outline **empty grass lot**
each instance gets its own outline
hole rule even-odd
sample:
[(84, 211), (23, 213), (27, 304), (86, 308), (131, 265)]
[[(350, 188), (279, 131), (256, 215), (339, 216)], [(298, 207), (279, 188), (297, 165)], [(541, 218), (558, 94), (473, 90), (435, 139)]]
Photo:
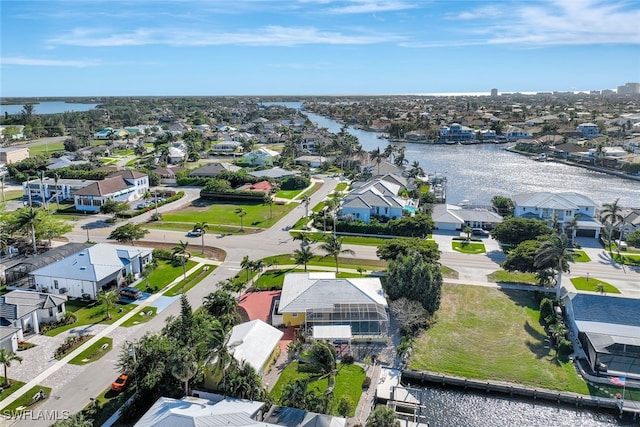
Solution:
[[(90, 363), (99, 359), (108, 353), (112, 349), (113, 343), (112, 338), (108, 337), (102, 337), (93, 344), (70, 361), (69, 363), (76, 365), (84, 365)], [(103, 346), (107, 347), (103, 350)]]
[(472, 254), (479, 254), (486, 253), (485, 247), (483, 243), (470, 242), (460, 241), (452, 241), (452, 248), (456, 251), (463, 253)]
[(29, 146), (28, 148), (30, 157), (33, 157), (39, 154), (44, 154), (51, 153), (59, 151), (64, 151), (64, 144), (61, 140), (60, 142), (53, 142), (45, 144)]
[[(282, 287), (285, 275), (289, 273), (295, 273), (304, 272), (304, 266), (300, 266), (300, 268), (276, 270), (269, 270), (263, 273), (256, 281), (254, 286), (258, 289), (262, 290), (271, 289), (281, 289)], [(366, 277), (356, 273), (345, 273), (341, 272), (336, 276), (339, 278), (353, 278)], [(313, 271), (311, 266), (307, 271)]]
[(187, 231), (193, 229), (194, 224), (201, 221), (205, 218), (210, 218), (208, 233), (219, 231), (218, 226), (224, 226), (224, 232), (233, 232), (238, 233), (240, 228), (240, 217), (234, 212), (238, 208), (242, 208), (246, 213), (243, 219), (244, 228), (269, 228), (283, 216), (297, 206), (297, 204), (288, 204), (284, 205), (274, 204), (270, 206), (262, 203), (215, 203), (199, 200), (197, 205), (183, 208), (179, 211), (174, 211), (163, 214), (163, 219), (160, 226), (153, 224), (147, 225), (151, 228), (161, 228)]
[(298, 190), (281, 190), (276, 193), (276, 198), (292, 199), (304, 191), (304, 189), (300, 189)]
[(491, 282), (500, 283), (532, 284), (534, 285), (538, 284), (538, 280), (536, 278), (534, 273), (513, 272), (509, 272), (504, 270), (498, 270), (488, 275), (487, 276), (487, 280)]
[[(341, 241), (345, 244), (361, 245), (368, 246), (377, 246), (386, 242), (390, 239), (389, 238), (379, 237), (357, 236), (345, 235), (347, 236), (338, 236)], [(310, 233), (304, 233), (313, 241), (320, 241), (325, 242), (331, 235), (331, 233), (312, 232)], [(290, 233), (292, 237), (297, 237), (303, 233), (294, 231)], [(309, 221), (306, 218), (304, 222)]]
[[(352, 403), (352, 409), (348, 417), (354, 416), (356, 407), (362, 393), (362, 384), (366, 375), (362, 367), (355, 365), (350, 365), (338, 364), (333, 396), (329, 404), (329, 414), (338, 416), (337, 407), (341, 397), (346, 396)], [(298, 362), (292, 362), (283, 370), (276, 384), (271, 392), (274, 402), (278, 402), (280, 398), (284, 385), (292, 382), (299, 378), (308, 378), (312, 379), (309, 384), (307, 390), (311, 390), (322, 395), (327, 390), (328, 384), (328, 379), (313, 379), (315, 374), (298, 372)]]
[(437, 313), (437, 320), (434, 326), (417, 338), (414, 345), (414, 354), (410, 363), (410, 369), (426, 370), (479, 379), (506, 381), (535, 387), (589, 394), (588, 386), (576, 372), (572, 363), (556, 360), (554, 350), (545, 347), (546, 333), (538, 321), (539, 311), (533, 292), (502, 290), (480, 287), (448, 284), (443, 286), (441, 306)]
[[(383, 270), (387, 268), (387, 261), (378, 260), (360, 259), (346, 256), (338, 258), (338, 264), (340, 268), (356, 269), (359, 266), (366, 270)], [(265, 258), (263, 260), (266, 266), (270, 264), (274, 265), (296, 265), (294, 258), (293, 260), (293, 255), (279, 255)], [(308, 264), (308, 266), (316, 266), (335, 267), (335, 262), (333, 257), (324, 257), (320, 255), (316, 255)]]
[(621, 294), (620, 290), (614, 286), (597, 278), (591, 277), (587, 280), (587, 277), (576, 277), (570, 279), (575, 288), (579, 290), (596, 292), (600, 292), (598, 284), (601, 284), (604, 293), (608, 293)]

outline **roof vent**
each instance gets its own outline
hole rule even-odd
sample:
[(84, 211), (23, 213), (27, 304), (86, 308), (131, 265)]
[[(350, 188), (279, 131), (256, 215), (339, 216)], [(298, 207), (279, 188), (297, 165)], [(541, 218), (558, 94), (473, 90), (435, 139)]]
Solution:
[(80, 270), (86, 270), (86, 268), (87, 267), (84, 266), (80, 267)]

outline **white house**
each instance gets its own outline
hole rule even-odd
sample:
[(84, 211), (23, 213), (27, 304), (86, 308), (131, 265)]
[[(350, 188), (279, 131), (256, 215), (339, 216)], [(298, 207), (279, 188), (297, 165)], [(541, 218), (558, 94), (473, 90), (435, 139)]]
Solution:
[(381, 177), (376, 177), (356, 187), (344, 197), (341, 208), (341, 216), (351, 216), (357, 220), (361, 220), (367, 223), (374, 217), (400, 218), (403, 214), (403, 211), (414, 212), (417, 207), (418, 201), (402, 197), (398, 194), (407, 187), (407, 179), (394, 175), (386, 175)]
[(599, 136), (600, 134), (599, 128), (597, 124), (589, 123), (583, 123), (579, 125), (578, 125), (576, 129), (578, 133), (579, 132), (586, 138), (591, 138)]
[(439, 130), (441, 140), (449, 142), (470, 141), (476, 138), (475, 132), (472, 128), (456, 123), (454, 123), (449, 126), (441, 126)]
[(279, 350), (279, 342), (284, 334), (282, 330), (277, 329), (270, 325), (259, 319), (237, 325), (232, 328), (227, 344), (228, 350), (239, 363), (245, 362), (254, 368), (257, 373), (261, 376), (274, 358), (277, 350)]
[(503, 130), (503, 135), (507, 140), (511, 140), (524, 139), (532, 138), (532, 134), (518, 127), (514, 126), (509, 126), (504, 132)]
[(278, 152), (262, 147), (258, 149), (244, 155), (243, 157), (243, 161), (252, 165), (259, 166), (273, 166), (274, 164), (280, 156)]
[(504, 219), (496, 213), (485, 209), (468, 209), (457, 205), (441, 204), (435, 204), (433, 208), (432, 216), (436, 229), (443, 230), (462, 230), (467, 226), (474, 228), (492, 229)]
[(45, 291), (52, 294), (65, 294), (72, 298), (85, 298), (96, 299), (99, 292), (104, 289), (124, 284), (126, 277), (130, 275), (134, 278), (138, 278), (145, 267), (152, 259), (152, 249), (130, 246), (105, 244), (101, 243), (82, 250), (57, 262), (31, 272), (30, 277), (37, 291)]
[(26, 126), (20, 125), (0, 125), (0, 138), (6, 137), (6, 134), (10, 134), (9, 138), (13, 141), (23, 139), (25, 138), (24, 133), (24, 127)]
[(595, 217), (597, 205), (591, 199), (586, 196), (576, 193), (569, 192), (565, 193), (559, 193), (541, 192), (539, 193), (526, 193), (514, 195), (512, 199), (514, 203), (514, 216), (533, 219), (539, 219), (551, 223), (554, 218), (558, 221), (562, 229), (565, 229), (574, 217), (578, 217), (576, 235), (588, 237), (594, 237), (598, 239), (602, 225)]
[(238, 141), (223, 141), (215, 144), (212, 148), (210, 152), (213, 154), (226, 154), (233, 153), (237, 151), (241, 145)]
[(170, 163), (178, 163), (182, 161), (186, 158), (187, 154), (185, 150), (181, 147), (177, 146), (170, 146), (169, 148), (168, 146), (168, 151), (167, 162)]
[(98, 212), (103, 204), (108, 200), (114, 200), (124, 202), (130, 202), (140, 199), (149, 189), (149, 179), (147, 174), (129, 170), (124, 170), (113, 173), (103, 180), (95, 182), (73, 193), (75, 208), (80, 211), (94, 212)]
[(33, 179), (22, 183), (23, 189), (23, 194), (25, 198), (31, 197), (34, 200), (46, 200), (49, 202), (55, 202), (57, 194), (59, 201), (72, 199), (75, 192), (99, 181), (92, 180), (72, 179), (58, 179), (57, 184), (55, 178), (46, 177), (42, 180), (38, 179)]
[(39, 327), (41, 323), (48, 323), (60, 321), (65, 313), (65, 304), (68, 298), (64, 295), (60, 295), (20, 290), (14, 290), (0, 297), (0, 320), (3, 326), (7, 326), (15, 328), (19, 328), (21, 332), (17, 336), (33, 331), (36, 334), (40, 332)]
[(9, 353), (14, 353), (18, 351), (18, 342), (24, 339), (23, 333), (21, 328), (12, 327), (8, 326), (0, 326), (0, 349), (6, 349)]

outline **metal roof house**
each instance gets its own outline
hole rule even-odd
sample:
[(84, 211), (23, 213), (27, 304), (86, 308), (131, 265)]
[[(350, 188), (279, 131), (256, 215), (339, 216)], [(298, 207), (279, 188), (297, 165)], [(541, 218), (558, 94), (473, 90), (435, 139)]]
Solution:
[(277, 329), (261, 320), (257, 319), (249, 322), (236, 325), (232, 328), (227, 344), (227, 348), (238, 362), (244, 361), (254, 368), (257, 373), (261, 376), (265, 369), (274, 358), (274, 354), (279, 348), (279, 342), (284, 334), (282, 330)]
[(7, 326), (21, 329), (23, 333), (32, 331), (39, 334), (39, 324), (59, 321), (64, 316), (67, 297), (63, 295), (59, 295), (21, 290), (14, 290), (0, 297), (0, 325)]
[(636, 299), (583, 293), (574, 294), (570, 293), (564, 299), (567, 315), (573, 330), (577, 332), (578, 338), (593, 372), (604, 371), (609, 375), (630, 377), (640, 379), (640, 315), (640, 299)]
[(336, 279), (334, 273), (325, 272), (321, 273), (310, 272), (308, 273), (290, 273), (285, 276), (282, 292), (277, 303), (277, 313), (282, 316), (282, 324), (296, 326), (304, 326), (307, 333), (312, 333), (314, 325), (349, 325), (353, 335), (383, 335), (388, 331), (389, 317), (387, 311), (388, 305), (379, 278), (360, 278)]
[(120, 245), (102, 244), (96, 244), (52, 264), (31, 272), (32, 283), (37, 291), (44, 291), (54, 294), (65, 294), (72, 298), (85, 298), (96, 299), (100, 290), (114, 286), (119, 286), (124, 282), (124, 278), (130, 274), (137, 278), (152, 258), (152, 250), (147, 248)]

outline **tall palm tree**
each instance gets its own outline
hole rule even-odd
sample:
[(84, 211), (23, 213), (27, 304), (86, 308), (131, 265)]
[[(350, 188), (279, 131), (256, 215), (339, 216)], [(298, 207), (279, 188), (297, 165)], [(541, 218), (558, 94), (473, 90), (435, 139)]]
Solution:
[(171, 374), (178, 380), (184, 383), (185, 396), (189, 396), (189, 381), (198, 373), (198, 364), (192, 352), (187, 349), (182, 349), (173, 359), (171, 363)]
[[(603, 204), (603, 208), (600, 213), (602, 221), (611, 225), (612, 230), (615, 230), (616, 226), (620, 225), (624, 219), (621, 213), (622, 208), (619, 204), (619, 198), (612, 203)], [(608, 238), (609, 250), (611, 256), (612, 254), (611, 242), (613, 233), (609, 233)]]
[(98, 302), (104, 305), (106, 313), (106, 319), (110, 321), (111, 317), (110, 310), (118, 300), (118, 296), (115, 291), (104, 291), (99, 293), (98, 298)]
[(382, 163), (384, 156), (383, 152), (380, 149), (380, 147), (376, 147), (376, 149), (370, 152), (370, 156), (371, 160), (377, 164), (377, 174), (380, 175), (380, 164)]
[(570, 221), (566, 224), (565, 229), (566, 232), (570, 233), (572, 247), (575, 247), (575, 238), (577, 234), (578, 229), (578, 225), (579, 215), (575, 214)]
[(330, 235), (326, 242), (321, 245), (320, 249), (326, 252), (325, 257), (331, 256), (335, 259), (336, 273), (339, 273), (338, 266), (338, 258), (340, 254), (346, 254), (355, 255), (354, 251), (350, 249), (342, 249), (342, 240), (333, 234), (334, 235)]
[(207, 222), (202, 221), (195, 224), (193, 230), (200, 230), (201, 234), (201, 242), (202, 246), (201, 251), (204, 256), (204, 237), (209, 226)]
[(37, 252), (36, 239), (36, 233), (35, 226), (41, 219), (38, 215), (38, 210), (31, 207), (26, 207), (28, 208), (21, 209), (18, 215), (17, 229), (28, 230), (31, 235), (32, 243), (34, 254), (38, 253)]
[(555, 234), (550, 237), (550, 239), (543, 242), (535, 254), (534, 263), (534, 268), (545, 269), (549, 268), (556, 272), (556, 301), (559, 300), (561, 285), (562, 273), (570, 271), (569, 266), (569, 262), (573, 260), (577, 255), (573, 252), (568, 250), (568, 239), (566, 234)]
[(304, 203), (305, 209), (305, 217), (308, 217), (309, 215), (310, 196), (306, 195), (305, 195), (302, 200), (303, 205)]
[(305, 245), (301, 244), (300, 248), (294, 251), (294, 257), (296, 264), (304, 264), (304, 271), (307, 272), (307, 264), (313, 257), (313, 253), (310, 247)]
[(240, 264), (241, 268), (245, 270), (247, 275), (246, 282), (249, 283), (250, 277), (250, 273), (253, 269), (253, 266), (254, 262), (250, 259), (248, 255), (245, 255), (242, 260)]
[(247, 214), (247, 213), (243, 208), (239, 207), (240, 208), (236, 208), (235, 211), (236, 215), (238, 215), (240, 219), (240, 230), (241, 232), (244, 231), (243, 226), (243, 219)]
[(187, 249), (190, 242), (184, 242), (180, 240), (178, 244), (173, 247), (172, 251), (173, 257), (181, 257), (181, 262), (183, 267), (184, 279), (186, 279), (186, 259), (191, 258), (191, 253)]
[(263, 203), (269, 206), (270, 214), (270, 218), (273, 218), (273, 212), (272, 210), (274, 201), (271, 194), (265, 194), (264, 196)]
[(4, 367), (4, 387), (8, 386), (9, 384), (7, 373), (7, 368), (11, 367), (11, 363), (14, 361), (21, 363), (23, 359), (19, 356), (13, 352), (9, 352), (6, 348), (0, 348), (0, 362)]

